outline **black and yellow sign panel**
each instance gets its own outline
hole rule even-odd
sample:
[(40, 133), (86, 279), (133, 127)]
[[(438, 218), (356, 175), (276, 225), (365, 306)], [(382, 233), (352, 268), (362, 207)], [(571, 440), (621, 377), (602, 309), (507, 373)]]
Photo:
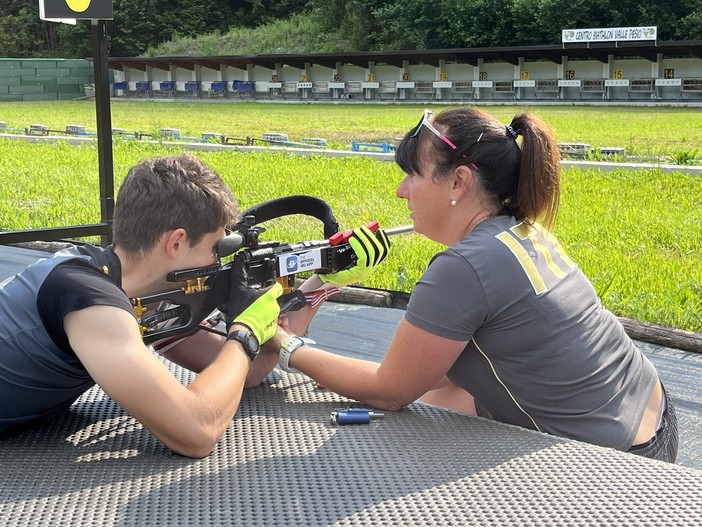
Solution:
[(109, 20), (113, 19), (113, 4), (112, 0), (39, 0), (43, 7), (43, 18), (62, 20), (60, 19), (92, 20)]

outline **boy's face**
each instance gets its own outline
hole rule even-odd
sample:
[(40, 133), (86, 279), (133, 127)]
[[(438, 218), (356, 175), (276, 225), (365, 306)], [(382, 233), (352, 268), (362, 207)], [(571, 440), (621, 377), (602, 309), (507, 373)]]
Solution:
[(225, 235), (225, 229), (221, 228), (216, 231), (207, 234), (195, 245), (191, 247), (186, 244), (185, 251), (182, 262), (187, 264), (185, 268), (204, 267), (219, 263), (219, 258), (217, 254), (217, 244)]

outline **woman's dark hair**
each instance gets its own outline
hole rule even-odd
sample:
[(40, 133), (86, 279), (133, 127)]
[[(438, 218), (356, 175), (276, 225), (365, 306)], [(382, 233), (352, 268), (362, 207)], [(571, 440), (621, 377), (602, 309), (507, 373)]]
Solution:
[[(554, 134), (548, 125), (533, 114), (519, 114), (506, 126), (488, 114), (476, 108), (459, 108), (445, 111), (437, 115), (431, 123), (456, 146), (455, 150), (428, 129), (409, 130), (396, 150), (395, 161), (405, 173), (419, 176), (430, 158), (436, 163), (431, 177), (439, 179), (457, 166), (464, 165), (472, 169), (485, 192), (500, 204), (502, 214), (513, 215), (516, 219), (530, 223), (539, 221), (547, 228), (552, 227), (557, 213), (560, 195), (560, 154)], [(522, 137), (521, 142), (516, 141), (518, 136)]]

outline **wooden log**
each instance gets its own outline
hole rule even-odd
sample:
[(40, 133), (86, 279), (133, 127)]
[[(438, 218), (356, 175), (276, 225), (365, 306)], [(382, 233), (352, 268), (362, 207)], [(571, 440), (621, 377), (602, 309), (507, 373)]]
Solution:
[(37, 241), (32, 242), (25, 242), (13, 244), (8, 244), (11, 246), (19, 247), (28, 249), (54, 253), (59, 251), (73, 246), (73, 244), (66, 242), (55, 241), (51, 242)]
[(341, 294), (329, 300), (341, 303), (360, 304), (376, 307), (405, 309), (409, 300), (409, 293), (403, 292), (369, 288), (355, 287), (340, 287)]
[(688, 331), (681, 330), (623, 318), (619, 318), (627, 333), (632, 339), (687, 351), (702, 353), (702, 334)]
[[(702, 353), (702, 334), (698, 333), (671, 328), (624, 318), (618, 318), (631, 339), (691, 352)], [(355, 287), (342, 287), (341, 294), (330, 300), (342, 303), (361, 304), (377, 307), (405, 309), (409, 300), (409, 293), (378, 289)]]

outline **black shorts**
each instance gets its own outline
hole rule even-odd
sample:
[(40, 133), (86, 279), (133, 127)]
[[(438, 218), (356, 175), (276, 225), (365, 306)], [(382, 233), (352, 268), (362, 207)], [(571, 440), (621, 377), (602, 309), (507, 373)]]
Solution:
[(674, 463), (676, 461), (678, 450), (678, 431), (677, 420), (673, 403), (669, 395), (664, 389), (666, 404), (666, 408), (663, 414), (661, 425), (652, 439), (645, 443), (631, 447), (628, 452), (653, 459)]
[[(663, 389), (666, 399), (666, 408), (663, 413), (661, 426), (657, 431), (654, 437), (647, 442), (630, 448), (628, 452), (641, 456), (673, 463), (676, 461), (678, 450), (678, 431), (677, 420), (673, 403), (668, 393)], [(475, 400), (477, 415), (484, 418), (494, 419), (488, 410), (476, 399)]]

